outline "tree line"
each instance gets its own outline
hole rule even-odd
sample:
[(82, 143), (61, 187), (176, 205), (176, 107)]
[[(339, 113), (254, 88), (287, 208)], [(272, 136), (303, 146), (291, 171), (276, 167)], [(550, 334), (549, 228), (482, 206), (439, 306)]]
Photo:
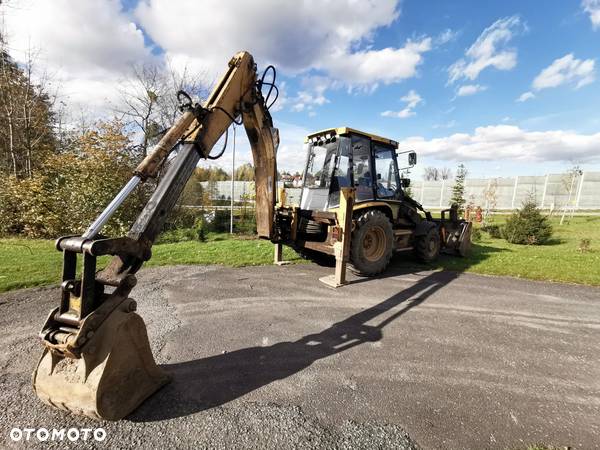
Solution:
[[(30, 52), (25, 62), (18, 63), (12, 58), (4, 35), (0, 31), (0, 178), (0, 235), (21, 235), (35, 237), (55, 237), (62, 234), (83, 232), (128, 180), (133, 170), (179, 114), (176, 92), (181, 89), (198, 98), (205, 96), (209, 84), (204, 74), (191, 75), (186, 70), (179, 72), (168, 65), (148, 65), (135, 68), (132, 77), (118, 87), (121, 98), (120, 106), (114, 109), (110, 117), (92, 122), (83, 114), (80, 121), (68, 115), (69, 106), (61, 99), (60, 92), (51, 91), (52, 81), (37, 64), (34, 52)], [(109, 234), (121, 234), (126, 232), (156, 184), (147, 183), (138, 189), (117, 212), (103, 231)], [(211, 179), (228, 179), (229, 175), (220, 168), (197, 169), (191, 182)], [(249, 169), (244, 167), (238, 170), (240, 177), (249, 177)], [(176, 223), (180, 218), (175, 217), (172, 222)]]

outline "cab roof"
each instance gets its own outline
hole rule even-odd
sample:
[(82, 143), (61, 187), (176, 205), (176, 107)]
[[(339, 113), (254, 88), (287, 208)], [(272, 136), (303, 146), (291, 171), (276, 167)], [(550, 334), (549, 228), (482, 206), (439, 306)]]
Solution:
[(324, 134), (334, 134), (339, 135), (356, 134), (364, 136), (369, 138), (373, 141), (381, 143), (387, 145), (391, 145), (397, 148), (399, 142), (373, 134), (361, 131), (353, 128), (347, 127), (338, 127), (336, 128), (331, 128), (315, 132), (310, 134), (306, 137), (305, 142), (312, 138), (320, 136)]

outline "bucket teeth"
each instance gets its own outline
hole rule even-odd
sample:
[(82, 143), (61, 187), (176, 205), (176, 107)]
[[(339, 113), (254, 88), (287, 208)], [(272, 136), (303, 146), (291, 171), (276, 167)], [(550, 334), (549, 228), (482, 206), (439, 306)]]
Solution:
[(57, 408), (96, 419), (119, 420), (133, 411), (147, 398), (169, 381), (168, 375), (157, 366), (152, 355), (143, 319), (134, 312), (114, 310), (82, 348), (80, 359), (69, 358), (45, 348), (33, 376), (34, 389), (39, 398), (46, 403)]

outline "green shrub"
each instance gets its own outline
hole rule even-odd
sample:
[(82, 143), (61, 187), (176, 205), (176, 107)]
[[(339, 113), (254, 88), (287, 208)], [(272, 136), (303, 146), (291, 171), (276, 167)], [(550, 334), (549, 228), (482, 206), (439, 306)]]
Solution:
[(224, 210), (215, 210), (214, 217), (210, 225), (210, 231), (217, 232), (228, 232), (230, 228), (230, 211)]
[(485, 225), (481, 227), (481, 231), (485, 232), (492, 238), (499, 239), (504, 237), (504, 231), (502, 226), (495, 224), (491, 225)]
[(481, 229), (479, 228), (473, 227), (471, 233), (471, 241), (473, 242), (477, 242), (481, 241), (482, 236)]
[(507, 241), (515, 244), (538, 245), (545, 244), (550, 240), (553, 230), (547, 218), (543, 216), (534, 201), (526, 201), (520, 210), (516, 211), (507, 219), (504, 230), (504, 234)]
[(181, 229), (174, 229), (165, 231), (160, 234), (156, 242), (161, 244), (164, 243), (175, 243), (185, 241), (192, 241), (197, 239), (197, 235), (195, 230), (191, 228), (185, 228)]
[(256, 221), (254, 213), (246, 213), (241, 216), (239, 221), (235, 225), (235, 232), (243, 234), (256, 234)]
[(181, 229), (191, 229), (195, 227), (195, 222), (202, 213), (198, 208), (187, 208), (179, 206), (176, 206), (168, 215), (163, 228), (165, 231)]
[(207, 238), (208, 229), (208, 225), (206, 221), (203, 216), (199, 216), (196, 220), (194, 224), (194, 230), (196, 235), (196, 239), (197, 239), (201, 242), (205, 242)]

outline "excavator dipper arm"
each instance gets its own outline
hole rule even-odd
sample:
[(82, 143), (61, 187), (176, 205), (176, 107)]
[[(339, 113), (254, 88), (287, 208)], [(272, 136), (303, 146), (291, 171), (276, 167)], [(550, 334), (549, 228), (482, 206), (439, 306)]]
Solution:
[[(240, 52), (231, 59), (228, 69), (204, 104), (194, 104), (190, 100), (182, 106), (182, 114), (173, 126), (135, 170), (133, 177), (82, 236), (66, 236), (57, 240), (57, 249), (63, 252), (63, 270), (60, 306), (51, 312), (40, 334), (45, 349), (33, 375), (34, 390), (43, 401), (53, 406), (90, 417), (117, 420), (131, 412), (146, 398), (168, 381), (168, 376), (155, 364), (150, 348), (144, 322), (135, 312), (137, 302), (127, 297), (136, 283), (135, 274), (151, 256), (151, 247), (200, 159), (217, 159), (209, 154), (216, 143), (237, 117), (241, 116), (251, 145), (255, 166), (257, 231), (260, 237), (272, 239), (276, 190), (276, 152), (279, 138), (261, 91), (262, 80), (257, 81), (255, 61), (248, 52)], [(175, 146), (179, 146), (177, 153), (126, 237), (114, 238), (99, 238), (98, 234), (104, 224), (138, 184), (156, 176)], [(97, 272), (96, 258), (102, 255), (114, 255), (105, 269)], [(78, 254), (84, 256), (81, 277), (77, 277)]]

